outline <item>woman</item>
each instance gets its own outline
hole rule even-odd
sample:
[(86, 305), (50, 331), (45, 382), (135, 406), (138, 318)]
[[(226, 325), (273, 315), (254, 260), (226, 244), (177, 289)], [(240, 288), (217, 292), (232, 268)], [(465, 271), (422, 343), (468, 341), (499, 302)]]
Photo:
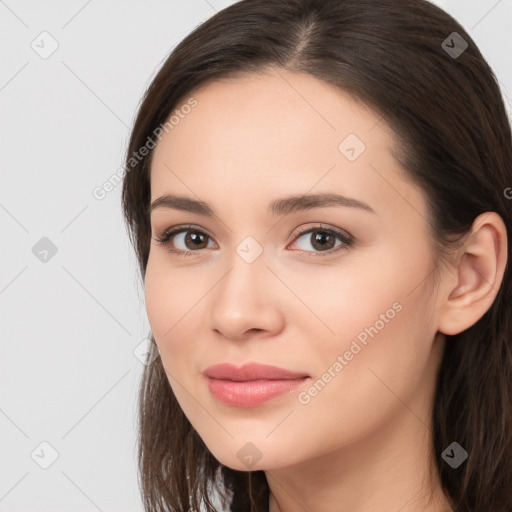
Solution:
[[(123, 193), (124, 214), (143, 278), (152, 345), (140, 388), (139, 464), (142, 493), (146, 511), (212, 510), (289, 512), (296, 511), (512, 511), (512, 432), (511, 277), (508, 242), (511, 236), (512, 148), (510, 127), (495, 76), (467, 32), (445, 12), (423, 0), (244, 0), (224, 9), (199, 26), (175, 48), (148, 88), (135, 121), (127, 154)], [(223, 505), (212, 503), (218, 492)]]

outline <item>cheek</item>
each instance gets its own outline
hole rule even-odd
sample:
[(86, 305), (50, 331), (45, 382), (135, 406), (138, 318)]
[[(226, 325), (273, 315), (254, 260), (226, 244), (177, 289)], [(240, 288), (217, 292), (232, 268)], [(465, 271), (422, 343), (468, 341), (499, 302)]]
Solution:
[[(319, 310), (322, 317), (336, 333), (313, 340), (307, 353), (309, 365), (315, 372), (313, 382), (301, 395), (296, 397), (295, 420), (305, 432), (319, 431), (323, 434), (305, 439), (302, 449), (306, 451), (326, 451), (348, 444), (376, 429), (388, 420), (404, 410), (404, 403), (414, 407), (415, 399), (426, 385), (431, 353), (431, 341), (432, 329), (427, 320), (427, 286), (419, 286), (410, 294), (412, 287), (404, 275), (394, 281), (396, 285), (362, 288), (356, 288), (357, 276), (352, 275), (350, 281), (344, 280), (348, 290), (354, 292), (352, 299), (340, 291), (331, 299), (324, 297), (323, 308)], [(281, 434), (283, 444), (293, 437), (293, 426), (283, 424)]]
[(149, 257), (147, 266), (144, 284), (145, 300), (146, 309), (151, 329), (158, 344), (162, 330), (164, 329), (164, 312), (169, 310), (169, 305), (168, 303), (173, 295), (165, 291), (169, 289), (166, 285), (166, 276), (161, 274), (160, 265), (154, 262), (154, 258)]
[(212, 285), (208, 277), (201, 272), (175, 266), (171, 267), (165, 256), (158, 255), (148, 260), (145, 279), (145, 305), (150, 326), (156, 342), (162, 354), (167, 353), (171, 355), (178, 352), (191, 351), (197, 342), (190, 342), (201, 338), (195, 334), (199, 327), (197, 315), (203, 304), (204, 296)]
[(156, 342), (161, 352), (166, 347), (175, 339), (176, 329), (180, 314), (182, 316), (183, 294), (186, 292), (176, 280), (177, 276), (175, 272), (170, 272), (163, 263), (156, 258), (149, 257), (145, 279), (145, 300), (146, 310), (150, 326)]
[[(428, 275), (430, 260), (422, 253), (404, 253), (390, 246), (388, 250), (376, 251), (370, 256), (356, 260), (346, 260), (347, 264), (336, 273), (332, 271), (321, 274), (317, 271), (313, 279), (294, 288), (297, 295), (304, 298), (309, 308), (316, 316), (309, 315), (310, 321), (300, 320), (305, 339), (309, 339), (308, 360), (318, 379), (326, 372), (336, 373), (335, 384), (326, 386), (353, 397), (359, 397), (364, 404), (372, 395), (378, 396), (388, 392), (378, 378), (406, 394), (410, 392), (408, 385), (424, 371), (429, 359), (431, 348), (431, 340), (435, 334), (435, 325), (429, 321), (432, 305), (427, 301), (430, 294)], [(342, 370), (338, 363), (333, 370), (339, 356), (343, 357)], [(298, 307), (294, 314), (297, 319), (301, 318)], [(315, 325), (317, 334), (313, 336)]]
[(312, 331), (315, 326), (318, 334), (324, 341), (323, 346), (331, 346), (337, 347), (380, 320), (381, 313), (393, 319), (398, 305), (393, 308), (394, 303), (403, 301), (407, 286), (404, 282), (407, 278), (401, 269), (401, 261), (384, 246), (381, 250), (365, 251), (348, 255), (335, 266), (311, 266), (307, 280), (302, 274), (286, 270), (282, 271), (283, 280), (291, 284), (294, 296), (290, 295), (289, 306), (293, 307), (293, 322), (304, 324), (307, 320), (308, 330)]

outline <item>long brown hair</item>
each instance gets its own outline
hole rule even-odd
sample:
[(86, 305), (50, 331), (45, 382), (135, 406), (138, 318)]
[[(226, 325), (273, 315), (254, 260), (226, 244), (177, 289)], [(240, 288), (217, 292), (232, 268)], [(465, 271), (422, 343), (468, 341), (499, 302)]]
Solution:
[[(144, 280), (150, 247), (151, 231), (149, 218), (151, 149), (142, 159), (138, 151), (156, 136), (180, 103), (191, 96), (196, 89), (218, 79), (263, 71), (269, 66), (308, 74), (338, 87), (370, 105), (394, 130), (400, 147), (398, 158), (412, 181), (422, 187), (428, 201), (431, 235), (438, 259), (470, 229), (475, 218), (483, 212), (496, 211), (505, 222), (508, 240), (512, 240), (512, 204), (506, 191), (512, 186), (512, 146), (510, 125), (497, 80), (473, 40), (459, 23), (439, 8), (423, 0), (245, 0), (225, 8), (200, 25), (175, 47), (145, 92), (136, 117), (128, 146), (122, 194), (123, 212)], [(446, 337), (445, 351), (440, 368), (433, 411), (433, 453), (444, 491), (457, 511), (512, 512), (512, 276), (509, 256), (503, 280), (492, 306), (480, 320), (462, 333)], [(182, 411), (170, 386), (159, 356), (144, 368), (139, 397), (139, 479), (146, 512), (215, 510), (211, 500), (213, 492), (233, 491), (232, 512), (268, 511), (269, 487), (263, 471), (237, 471), (224, 466), (211, 454)], [(456, 471), (442, 460), (441, 453), (455, 440), (468, 452), (468, 459)], [(153, 355), (157, 353), (155, 339), (151, 336)]]

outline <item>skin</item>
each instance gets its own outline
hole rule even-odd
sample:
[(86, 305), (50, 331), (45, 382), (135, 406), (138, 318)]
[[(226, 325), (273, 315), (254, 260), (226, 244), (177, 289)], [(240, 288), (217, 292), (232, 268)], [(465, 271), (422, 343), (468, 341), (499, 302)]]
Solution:
[[(450, 510), (435, 471), (432, 477), (433, 500), (428, 503), (432, 400), (446, 336), (468, 329), (490, 308), (501, 283), (506, 261), (506, 230), (500, 216), (491, 212), (478, 217), (465, 244), (441, 270), (439, 281), (433, 282), (434, 255), (426, 222), (426, 198), (422, 190), (407, 179), (391, 152), (394, 134), (382, 118), (348, 94), (309, 75), (273, 69), (267, 73), (217, 81), (194, 92), (198, 105), (161, 139), (154, 151), (151, 173), (151, 201), (168, 192), (210, 202), (216, 214), (212, 217), (160, 207), (151, 212), (152, 239), (145, 281), (147, 315), (171, 386), (183, 411), (214, 456), (225, 465), (238, 470), (264, 470), (270, 485), (270, 511), (406, 512), (419, 510), (442, 512)], [(306, 405), (298, 400), (299, 393), (309, 390), (312, 381), (259, 407), (239, 408), (220, 403), (209, 391), (200, 372), (219, 362), (261, 362), (309, 374), (317, 382), (364, 329), (372, 326), (397, 302), (403, 307), (367, 343)], [(376, 214), (348, 206), (330, 206), (274, 217), (265, 212), (270, 201), (292, 194), (307, 194), (335, 191), (368, 203)], [(297, 228), (319, 228), (319, 224), (347, 232), (355, 239), (353, 245), (336, 252), (342, 241), (318, 248), (311, 233), (296, 238)], [(154, 240), (170, 228), (190, 223), (207, 235), (200, 251), (178, 234), (165, 248)], [(348, 134), (356, 134), (367, 148), (355, 161), (349, 161), (337, 147)], [(247, 263), (235, 250), (248, 235), (254, 238), (264, 251), (253, 263)], [(261, 456), (250, 468), (236, 453), (250, 441)], [(174, 249), (196, 251), (190, 258), (168, 252), (174, 242)]]

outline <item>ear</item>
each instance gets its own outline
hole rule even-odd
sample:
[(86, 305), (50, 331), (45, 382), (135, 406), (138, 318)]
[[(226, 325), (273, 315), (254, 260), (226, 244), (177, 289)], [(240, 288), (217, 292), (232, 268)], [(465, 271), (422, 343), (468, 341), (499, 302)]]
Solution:
[(451, 276), (446, 278), (447, 284), (439, 307), (438, 324), (438, 331), (448, 335), (455, 335), (467, 329), (476, 323), (490, 308), (496, 296), (501, 285), (507, 261), (508, 249), (506, 228), (501, 216), (494, 212), (485, 212), (476, 218), (463, 246), (458, 249), (456, 257), (451, 269)]

